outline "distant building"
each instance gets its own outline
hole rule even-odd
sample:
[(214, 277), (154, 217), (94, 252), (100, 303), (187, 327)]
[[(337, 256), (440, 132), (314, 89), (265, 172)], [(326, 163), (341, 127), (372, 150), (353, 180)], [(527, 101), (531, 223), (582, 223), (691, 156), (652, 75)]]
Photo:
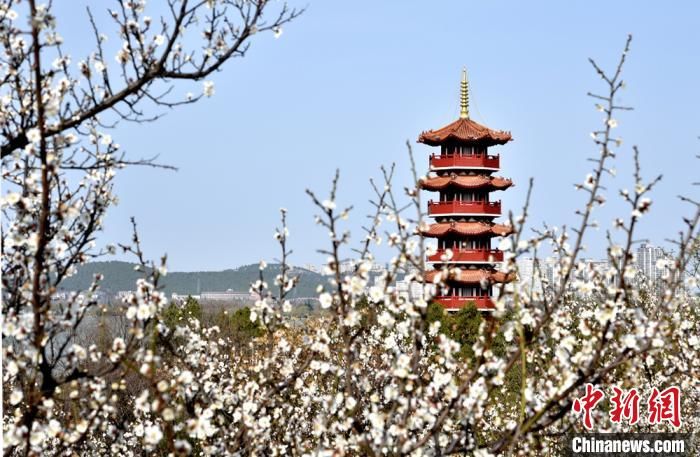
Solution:
[(341, 262), (339, 266), (339, 272), (342, 274), (350, 274), (354, 272), (355, 268), (355, 263), (352, 259), (347, 261)]
[(399, 297), (405, 300), (409, 300), (410, 299), (409, 290), (409, 282), (404, 280), (399, 280), (401, 281), (396, 281), (395, 288), (396, 286), (396, 291)]
[(543, 259), (526, 257), (517, 260), (518, 272), (518, 283), (525, 285), (531, 285), (537, 289), (541, 289), (543, 284), (547, 286), (551, 286), (554, 280), (557, 267), (557, 263), (556, 259), (549, 257)]
[(386, 285), (386, 277), (383, 275), (379, 275), (374, 277), (374, 286), (380, 288), (380, 289), (384, 289)]
[[(353, 274), (360, 262), (353, 260), (349, 260), (340, 263), (339, 268), (339, 272), (342, 274)], [(377, 275), (385, 273), (387, 270), (385, 266), (381, 264), (373, 262), (368, 272), (373, 275)]]
[(527, 283), (531, 281), (534, 275), (535, 269), (535, 259), (528, 257), (520, 258), (516, 262), (518, 269), (518, 283)]
[(380, 274), (384, 273), (388, 270), (387, 269), (386, 265), (384, 265), (377, 263), (373, 263), (371, 269), (370, 268), (370, 273), (376, 274)]
[(670, 268), (668, 263), (669, 257), (662, 249), (646, 243), (642, 243), (637, 250), (637, 268), (649, 281), (654, 282), (660, 281), (670, 273)]
[(223, 301), (246, 300), (253, 300), (256, 298), (249, 292), (245, 292), (227, 291), (223, 292), (215, 291), (209, 291), (207, 292), (201, 292), (200, 297), (200, 301)]
[[(552, 287), (558, 275), (558, 269), (559, 267), (557, 259), (549, 257), (543, 259), (537, 258), (525, 257), (517, 260), (518, 272), (518, 283), (523, 286), (539, 291)], [(594, 263), (599, 261), (590, 261)]]
[(57, 301), (68, 301), (71, 296), (72, 292), (66, 291), (56, 291), (52, 296), (52, 300)]
[(320, 273), (320, 269), (315, 265), (311, 264), (305, 264), (302, 268), (315, 273)]
[(409, 294), (412, 300), (425, 299), (431, 296), (434, 296), (436, 292), (436, 286), (430, 283), (426, 284), (416, 281), (412, 281), (409, 286)]

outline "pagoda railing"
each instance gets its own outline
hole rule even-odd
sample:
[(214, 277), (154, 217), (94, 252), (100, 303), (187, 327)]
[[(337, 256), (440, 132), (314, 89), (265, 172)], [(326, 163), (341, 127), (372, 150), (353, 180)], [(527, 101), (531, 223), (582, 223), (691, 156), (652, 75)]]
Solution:
[(481, 296), (435, 296), (434, 300), (442, 305), (447, 310), (458, 310), (467, 306), (473, 302), (477, 309), (482, 310), (489, 310), (496, 309), (491, 297)]
[(493, 215), (497, 216), (501, 214), (501, 202), (467, 201), (451, 200), (453, 201), (441, 201), (437, 202), (431, 201), (428, 202), (428, 214), (432, 216), (437, 215), (462, 214), (487, 215)]
[(442, 155), (434, 154), (430, 156), (429, 164), (431, 169), (444, 168), (454, 168), (459, 167), (472, 168), (487, 168), (500, 169), (500, 156), (483, 154), (479, 155), (470, 155), (448, 154)]
[(443, 249), (439, 249), (435, 254), (428, 256), (428, 261), (433, 262), (503, 262), (503, 251), (490, 249), (450, 249), (452, 254), (451, 256), (447, 256), (447, 250)]

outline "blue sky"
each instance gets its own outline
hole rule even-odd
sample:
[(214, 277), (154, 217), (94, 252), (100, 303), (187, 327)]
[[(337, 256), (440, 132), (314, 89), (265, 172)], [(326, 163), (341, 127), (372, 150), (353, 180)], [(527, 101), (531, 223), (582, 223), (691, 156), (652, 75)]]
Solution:
[[(591, 165), (585, 159), (596, 152), (588, 133), (600, 126), (601, 116), (585, 93), (605, 89), (586, 60), (593, 56), (604, 68), (612, 68), (629, 32), (635, 36), (625, 75), (627, 86), (621, 100), (636, 110), (619, 116), (619, 134), (625, 139), (616, 164), (618, 177), (605, 182), (611, 191), (630, 186), (632, 144), (640, 146), (645, 176), (663, 173), (649, 217), (644, 217), (639, 235), (659, 245), (679, 230), (686, 208), (675, 198), (680, 193), (698, 197), (698, 174), (700, 88), (699, 27), (700, 8), (697, 2), (521, 2), (309, 1), (306, 14), (286, 27), (279, 40), (269, 35), (256, 36), (246, 59), (231, 61), (211, 79), (216, 83), (216, 95), (197, 104), (172, 111), (154, 125), (121, 124), (111, 135), (134, 157), (160, 155), (161, 161), (179, 167), (178, 173), (136, 168), (119, 173), (116, 188), (121, 203), (108, 214), (103, 242), (129, 241), (129, 216), (136, 216), (148, 256), (156, 257), (167, 251), (171, 270), (216, 270), (274, 258), (278, 250), (272, 236), (280, 207), (288, 208), (294, 264), (321, 263), (324, 257), (315, 252), (327, 242), (326, 232), (313, 224), (314, 208), (303, 190), (326, 191), (336, 168), (341, 170), (339, 204), (352, 203), (356, 206), (348, 225), (358, 243), (371, 192), (368, 182), (382, 164), (398, 163), (397, 189), (410, 182), (405, 140), (413, 142), (418, 166), (425, 172), (431, 148), (414, 143), (421, 130), (437, 128), (457, 118), (460, 69), (466, 65), (470, 73), (472, 118), (490, 127), (513, 131), (514, 142), (500, 147), (502, 175), (513, 178), (517, 186), (501, 194), (506, 209), (521, 207), (529, 176), (535, 179), (531, 224), (563, 225), (575, 222), (574, 208), (585, 197), (572, 186), (583, 179)], [(89, 37), (84, 9), (63, 4), (56, 13), (66, 44)], [(596, 215), (603, 228), (590, 239), (588, 257), (604, 256), (604, 233), (616, 213), (630, 214), (611, 194), (609, 203)], [(194, 86), (178, 85), (175, 89), (184, 94)], [(151, 16), (158, 17), (158, 5), (149, 5)]]

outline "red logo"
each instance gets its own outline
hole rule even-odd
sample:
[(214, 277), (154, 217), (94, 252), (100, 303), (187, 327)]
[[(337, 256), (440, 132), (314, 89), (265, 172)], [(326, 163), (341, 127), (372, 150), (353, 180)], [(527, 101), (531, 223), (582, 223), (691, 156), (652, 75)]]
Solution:
[(594, 388), (592, 384), (588, 383), (586, 386), (586, 394), (584, 397), (575, 399), (573, 405), (573, 409), (577, 414), (584, 410), (584, 425), (587, 429), (591, 430), (593, 426), (591, 412), (604, 397), (604, 392), (600, 389)]
[(637, 388), (632, 388), (625, 396), (623, 391), (617, 387), (613, 387), (615, 394), (611, 400), (612, 404), (612, 408), (610, 412), (611, 421), (614, 423), (620, 423), (622, 419), (627, 419), (629, 425), (633, 425), (637, 423), (639, 419), (639, 403), (640, 397), (636, 389)]
[[(655, 386), (652, 390), (647, 402), (647, 423), (651, 425), (667, 422), (676, 427), (681, 426), (680, 387), (672, 386), (660, 392)], [(640, 396), (637, 389), (633, 388), (626, 392), (617, 387), (613, 387), (614, 394), (611, 398), (610, 420), (614, 423), (620, 423), (625, 419), (630, 426), (638, 423), (640, 417), (639, 410)], [(603, 390), (596, 388), (588, 382), (585, 386), (586, 391), (584, 396), (573, 400), (572, 410), (578, 414), (583, 413), (583, 426), (590, 431), (593, 427), (592, 412), (605, 396)]]
[(675, 427), (680, 427), (681, 423), (680, 414), (680, 389), (675, 386), (668, 388), (661, 392), (654, 386), (648, 401), (648, 424), (658, 424), (666, 421), (670, 423)]

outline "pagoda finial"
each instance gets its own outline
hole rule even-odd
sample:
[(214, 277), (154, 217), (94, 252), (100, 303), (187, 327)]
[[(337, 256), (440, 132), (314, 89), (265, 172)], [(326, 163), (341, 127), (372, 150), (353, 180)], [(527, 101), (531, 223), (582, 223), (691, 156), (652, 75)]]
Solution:
[(461, 89), (460, 104), (460, 118), (465, 119), (469, 119), (469, 96), (467, 74), (466, 67), (464, 67), (462, 73)]

